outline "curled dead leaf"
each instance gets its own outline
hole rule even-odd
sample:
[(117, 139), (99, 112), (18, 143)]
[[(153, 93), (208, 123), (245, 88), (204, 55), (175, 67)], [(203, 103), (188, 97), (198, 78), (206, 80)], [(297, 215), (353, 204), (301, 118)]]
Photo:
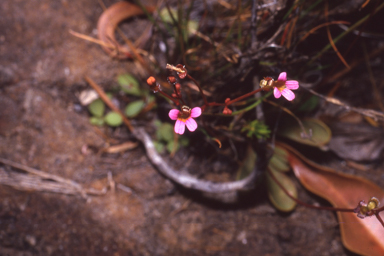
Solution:
[[(319, 165), (307, 159), (295, 150), (287, 145), (279, 144), (287, 150), (288, 154), (288, 160), (296, 176), (306, 189), (322, 197), (328, 201), (336, 208), (347, 208), (352, 209), (356, 207), (360, 200), (368, 200), (374, 195), (379, 201), (384, 202), (384, 191), (374, 183), (363, 178), (346, 174), (338, 173), (332, 169)], [(384, 255), (384, 228), (375, 217), (360, 219), (355, 214), (348, 212), (337, 212), (339, 220), (342, 239), (344, 245), (350, 250), (361, 255), (380, 256)], [(383, 212), (379, 215), (384, 218)]]

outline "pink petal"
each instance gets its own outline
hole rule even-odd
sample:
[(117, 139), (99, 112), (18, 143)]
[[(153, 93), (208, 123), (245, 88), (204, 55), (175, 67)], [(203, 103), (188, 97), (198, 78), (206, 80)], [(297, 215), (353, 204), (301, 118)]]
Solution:
[(285, 84), (287, 89), (295, 90), (299, 88), (299, 84), (298, 81), (293, 80), (289, 80), (288, 82), (287, 80)]
[(280, 98), (281, 97), (281, 93), (280, 90), (278, 90), (275, 86), (274, 90), (274, 94), (275, 98)]
[(295, 97), (295, 95), (292, 91), (288, 89), (284, 89), (282, 92), (282, 94), (288, 101), (292, 101)]
[(176, 109), (173, 109), (169, 111), (169, 116), (171, 120), (176, 120), (180, 111)]
[(192, 109), (191, 112), (191, 117), (195, 118), (200, 116), (202, 112), (201, 109), (202, 108), (196, 107)]
[(188, 129), (188, 130), (192, 132), (196, 130), (198, 126), (196, 122), (193, 118), (188, 118), (190, 119), (187, 119), (186, 123), (185, 123)]
[(287, 79), (287, 77), (286, 72), (282, 72), (282, 74), (281, 72), (278, 78), (278, 80), (282, 81), (286, 81)]
[(174, 129), (175, 133), (182, 135), (184, 133), (185, 129), (185, 123), (179, 120), (177, 120), (175, 124), (175, 125)]

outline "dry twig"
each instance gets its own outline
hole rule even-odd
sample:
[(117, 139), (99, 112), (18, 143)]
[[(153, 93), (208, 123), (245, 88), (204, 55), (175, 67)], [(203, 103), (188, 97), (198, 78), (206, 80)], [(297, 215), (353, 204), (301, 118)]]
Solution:
[(17, 169), (22, 170), (30, 174), (17, 173), (15, 172), (7, 172), (1, 169), (0, 170), (0, 184), (7, 185), (20, 190), (31, 190), (47, 192), (77, 195), (81, 194), (84, 198), (88, 195), (104, 195), (106, 192), (106, 188), (101, 191), (93, 189), (87, 189), (83, 188), (80, 184), (72, 180), (63, 178), (59, 176), (51, 174), (14, 162), (6, 159), (0, 158), (0, 163), (10, 166)]

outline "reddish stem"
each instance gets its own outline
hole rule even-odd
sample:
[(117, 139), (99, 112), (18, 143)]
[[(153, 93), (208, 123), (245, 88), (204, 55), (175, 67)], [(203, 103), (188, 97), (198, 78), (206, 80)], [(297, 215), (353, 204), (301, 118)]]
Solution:
[(180, 99), (181, 100), (183, 105), (186, 105), (183, 99), (181, 93), (179, 96), (179, 93), (177, 89), (176, 88), (175, 83), (173, 83), (173, 87), (176, 95), (177, 95), (178, 99)]
[(253, 95), (263, 90), (263, 88), (260, 88), (258, 89), (243, 95), (226, 103), (225, 106), (228, 106), (243, 99)]
[(187, 74), (187, 77), (194, 82), (199, 89), (201, 95), (204, 101), (203, 109), (205, 109), (205, 106), (228, 106), (234, 103), (251, 96), (263, 90), (263, 88), (260, 88), (258, 89), (243, 95), (230, 101), (226, 103), (219, 103), (213, 102), (209, 103), (206, 98), (205, 94), (204, 94), (202, 89), (199, 84), (191, 75)]
[(259, 92), (263, 90), (263, 88), (259, 88), (259, 89), (253, 91), (249, 93), (243, 95), (230, 101), (226, 103), (220, 103), (212, 102), (204, 105), (207, 106), (228, 106), (239, 101)]
[(159, 91), (160, 95), (161, 94), (167, 98), (173, 101), (176, 105), (180, 105), (180, 103), (175, 99), (169, 95), (162, 91)]
[(384, 222), (380, 216), (378, 211), (375, 215), (376, 217), (382, 225), (384, 228)]
[(375, 210), (377, 212), (379, 212), (384, 211), (384, 206), (382, 207)]

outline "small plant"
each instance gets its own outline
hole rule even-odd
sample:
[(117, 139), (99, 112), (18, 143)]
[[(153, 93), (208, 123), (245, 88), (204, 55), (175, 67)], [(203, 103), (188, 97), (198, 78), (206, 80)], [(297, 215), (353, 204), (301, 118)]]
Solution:
[[(123, 92), (127, 96), (131, 99), (125, 108), (124, 113), (126, 117), (131, 118), (136, 118), (146, 107), (149, 110), (155, 107), (155, 98), (149, 94), (149, 91), (145, 89), (140, 87), (139, 83), (136, 78), (129, 74), (124, 74), (117, 77), (117, 81), (119, 85), (119, 91)], [(92, 116), (90, 119), (90, 123), (94, 125), (101, 126), (105, 124), (111, 127), (117, 127), (123, 124), (123, 119), (120, 114), (114, 111), (111, 111), (105, 114), (106, 108), (105, 103), (100, 99), (96, 99), (88, 105), (88, 109)], [(112, 93), (107, 93), (107, 96), (111, 99), (114, 97)]]
[[(382, 189), (363, 179), (338, 173), (333, 170), (317, 165), (277, 139), (283, 138), (312, 147), (324, 149), (332, 136), (330, 129), (320, 120), (308, 118), (301, 119), (295, 115), (307, 114), (319, 105), (319, 97), (326, 101), (374, 118), (382, 115), (348, 106), (335, 99), (320, 95), (310, 89), (310, 97), (299, 91), (299, 95), (294, 94), (299, 88), (299, 81), (288, 79), (286, 72), (279, 72), (279, 65), (287, 67), (305, 82), (304, 76), (309, 77), (317, 71), (325, 69), (334, 75), (325, 79), (324, 83), (332, 81), (349, 72), (360, 60), (354, 59), (352, 66), (342, 55), (348, 55), (354, 43), (348, 41), (344, 51), (337, 50), (336, 43), (349, 33), (356, 32), (361, 36), (364, 31), (361, 26), (384, 6), (378, 2), (368, 15), (353, 24), (335, 19), (329, 23), (328, 1), (293, 1), (287, 7), (278, 29), (273, 16), (266, 7), (252, 6), (250, 26), (248, 35), (243, 34), (243, 10), (251, 10), (249, 5), (240, 3), (236, 9), (228, 3), (226, 12), (236, 18), (222, 28), (206, 25), (206, 20), (197, 23), (189, 19), (192, 7), (187, 11), (179, 4), (177, 11), (166, 4), (166, 8), (157, 12), (163, 22), (149, 15), (154, 26), (163, 34), (162, 39), (174, 34), (175, 48), (168, 47), (166, 40), (161, 41), (167, 59), (182, 59), (185, 65), (166, 65), (171, 74), (166, 77), (170, 88), (153, 77), (147, 78), (147, 83), (152, 91), (166, 98), (169, 106), (161, 109), (174, 123), (155, 121), (156, 140), (152, 145), (150, 138), (142, 130), (133, 132), (146, 148), (149, 159), (166, 177), (185, 187), (211, 193), (240, 191), (255, 184), (256, 177), (263, 177), (271, 203), (281, 211), (290, 212), (298, 204), (315, 209), (337, 211), (341, 223), (352, 216), (349, 222), (367, 232), (361, 234), (342, 225), (343, 241), (348, 248), (362, 254), (367, 254), (366, 249), (359, 250), (354, 247), (357, 241), (366, 241), (367, 249), (372, 244), (378, 244), (377, 237), (383, 237), (383, 232), (367, 224), (366, 217), (375, 216), (375, 224), (384, 225), (380, 212), (384, 211), (383, 207), (379, 208), (379, 203), (384, 197)], [(238, 181), (221, 185), (200, 180), (175, 172), (153, 149), (154, 145), (159, 153), (167, 147), (168, 152), (174, 153), (186, 138), (197, 138), (200, 133), (205, 141), (216, 141), (220, 148), (223, 144), (240, 166), (237, 173)], [(136, 118), (145, 107), (146, 102), (139, 86), (127, 76), (122, 89), (135, 100), (126, 108), (125, 115)], [(294, 174), (304, 187), (329, 201), (334, 207), (320, 207), (306, 204), (297, 199), (297, 190), (288, 172), (292, 168)], [(329, 43), (320, 51), (304, 40), (322, 29), (326, 30)], [(338, 70), (336, 63), (320, 63), (320, 59), (327, 59), (330, 54), (323, 56), (331, 46), (347, 70)], [(351, 25), (332, 40), (330, 26), (344, 24)], [(198, 82), (188, 73), (187, 68), (195, 71), (211, 95), (205, 92)], [(246, 77), (253, 72), (253, 82), (242, 87), (236, 83)], [(267, 71), (277, 76), (276, 80), (270, 77), (254, 79)], [(374, 51), (358, 58), (367, 60), (378, 53)], [(309, 45), (306, 52), (298, 49), (305, 44)], [(190, 93), (191, 83), (199, 94)], [(367, 204), (358, 197), (371, 198)], [(336, 84), (329, 94), (333, 93), (340, 87)], [(197, 53), (199, 49), (210, 49), (202, 54)], [(323, 17), (319, 23), (312, 17)], [(215, 83), (217, 76), (222, 76), (221, 81)], [(224, 81), (228, 76), (234, 84)], [(363, 222), (351, 213), (355, 213), (360, 218), (365, 218)], [(269, 160), (267, 150), (273, 151)], [(311, 83), (307, 81), (306, 89), (310, 88)], [(100, 111), (94, 118), (101, 118)], [(371, 1), (365, 1), (361, 9)], [(274, 107), (266, 109), (266, 104)], [(265, 28), (261, 33), (258, 27)], [(235, 74), (226, 76), (226, 72)], [(259, 80), (259, 88), (255, 89)]]
[[(179, 64), (175, 66), (167, 64), (167, 68), (176, 74), (176, 76), (172, 75), (167, 78), (169, 84), (173, 87), (173, 91), (170, 95), (163, 91), (160, 86), (153, 77), (148, 78), (147, 83), (153, 92), (161, 94), (170, 100), (177, 106), (181, 106), (181, 110), (173, 109), (169, 112), (169, 118), (176, 121), (174, 131), (176, 134), (183, 135), (185, 130), (185, 126), (192, 132), (196, 130), (198, 126), (196, 122), (193, 118), (198, 117), (210, 107), (223, 107), (222, 113), (226, 116), (231, 116), (243, 111), (233, 112), (229, 107), (235, 103), (245, 99), (259, 92), (264, 91), (268, 92), (264, 97), (270, 96), (273, 89), (274, 98), (280, 98), (282, 94), (289, 101), (295, 100), (295, 94), (290, 90), (295, 90), (299, 88), (299, 83), (294, 80), (287, 80), (287, 74), (282, 71), (276, 81), (270, 77), (266, 77), (260, 81), (260, 88), (233, 99), (227, 98), (223, 103), (209, 102), (202, 91), (202, 89), (197, 81), (189, 75), (185, 67)], [(341, 208), (317, 207), (309, 206), (297, 199), (297, 190), (289, 177), (283, 173), (290, 169), (290, 165), (295, 167), (294, 157), (288, 148), (275, 147), (275, 152), (270, 160), (267, 168), (266, 177), (269, 199), (276, 208), (282, 211), (292, 211), (297, 203), (313, 208), (345, 212), (355, 212), (361, 218), (375, 215), (384, 228), (384, 223), (378, 212), (384, 211), (384, 207), (378, 208), (379, 204), (379, 200), (375, 198), (371, 198), (367, 205), (363, 200), (359, 202), (358, 207), (354, 208), (348, 208), (349, 204), (337, 203), (333, 204)], [(298, 142), (317, 147), (321, 147), (327, 143), (331, 137), (330, 130), (325, 124), (318, 120), (306, 120), (302, 122), (294, 116), (292, 112), (284, 110), (297, 119), (297, 125), (288, 125), (280, 132), (282, 135)], [(183, 79), (187, 78), (193, 81), (198, 88), (203, 101), (203, 105), (192, 109), (187, 106), (183, 98), (182, 87), (176, 77)], [(255, 119), (245, 123), (241, 129), (251, 141), (257, 139), (265, 139), (269, 137), (270, 131), (266, 125), (259, 120)], [(255, 169), (256, 160), (257, 156), (253, 150), (249, 148), (243, 167), (240, 168), (237, 175), (239, 179), (246, 177)], [(336, 175), (323, 179), (328, 179), (331, 183), (340, 178)], [(326, 197), (330, 196), (329, 190), (324, 190), (319, 194)], [(348, 197), (348, 195), (341, 192), (341, 197)], [(303, 180), (304, 184), (309, 181)], [(171, 130), (170, 126), (167, 130)]]

